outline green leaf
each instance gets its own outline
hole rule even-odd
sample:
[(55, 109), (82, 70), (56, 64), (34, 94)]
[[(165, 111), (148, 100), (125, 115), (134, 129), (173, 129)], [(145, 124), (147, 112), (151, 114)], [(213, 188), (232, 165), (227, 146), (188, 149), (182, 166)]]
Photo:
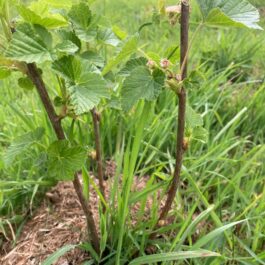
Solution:
[(33, 144), (40, 140), (44, 134), (44, 129), (42, 128), (37, 128), (37, 129), (33, 131), (20, 136), (14, 140), (14, 141), (10, 146), (7, 151), (4, 157), (5, 162), (7, 166), (11, 165), (17, 156), (22, 154)]
[(87, 51), (83, 53), (82, 52), (81, 57), (86, 60), (87, 60), (92, 64), (98, 67), (102, 68), (104, 66), (105, 62), (104, 58), (97, 53), (92, 51)]
[(201, 115), (197, 113), (188, 105), (187, 104), (186, 111), (186, 127), (191, 128), (191, 129), (196, 127), (203, 126), (203, 119)]
[(65, 40), (70, 41), (76, 45), (79, 49), (80, 50), (82, 45), (81, 42), (74, 32), (66, 30), (63, 29), (62, 31), (62, 29), (58, 31), (58, 33), (60, 37), (62, 42), (67, 41)]
[(113, 31), (116, 36), (121, 40), (127, 39), (125, 38), (128, 36), (127, 32), (123, 31), (121, 28), (116, 25), (115, 24), (112, 28)]
[(70, 8), (72, 5), (72, 0), (62, 0), (64, 1), (60, 0), (43, 0), (41, 1), (49, 5), (50, 6), (52, 6), (58, 8)]
[(51, 176), (58, 180), (73, 180), (75, 172), (81, 169), (85, 162), (87, 153), (83, 147), (77, 146), (71, 147), (69, 142), (66, 140), (60, 140), (62, 141), (57, 141), (51, 144), (48, 149), (48, 171)]
[(78, 37), (82, 40), (88, 42), (95, 40), (97, 35), (97, 28), (96, 21), (94, 21), (94, 17), (93, 17), (89, 7), (86, 3), (82, 2), (73, 6), (68, 14), (68, 16), (73, 26), (75, 32)]
[(166, 185), (165, 184), (164, 182), (162, 182), (154, 184), (149, 187), (145, 188), (144, 189), (140, 191), (134, 192), (131, 194), (130, 195), (129, 204), (133, 204), (136, 203), (145, 197), (149, 194), (151, 194), (155, 192), (159, 189)]
[(246, 27), (256, 29), (263, 29), (257, 24), (260, 20), (259, 11), (252, 5), (246, 0), (197, 0), (198, 3), (205, 21), (208, 24), (220, 26)]
[(191, 259), (198, 258), (217, 257), (221, 255), (217, 253), (205, 250), (198, 250), (196, 251), (183, 251), (168, 253), (163, 253), (145, 256), (137, 258), (130, 262), (129, 265), (134, 265), (151, 264), (155, 262), (175, 261), (178, 260)]
[(55, 49), (59, 51), (59, 52), (70, 53), (74, 53), (78, 51), (79, 49), (79, 48), (76, 44), (69, 40), (66, 40), (61, 43), (55, 46)]
[(50, 265), (55, 264), (56, 261), (62, 256), (66, 253), (75, 248), (76, 248), (76, 245), (67, 245), (65, 246), (64, 246), (55, 252), (43, 261), (41, 265)]
[(103, 98), (109, 98), (110, 96), (106, 81), (102, 78), (102, 76), (96, 73), (89, 73), (89, 72), (80, 77), (79, 83), (69, 88), (71, 94), (70, 97), (72, 105), (74, 106), (75, 112), (78, 115), (80, 115), (87, 112), (99, 104), (100, 100)]
[(119, 97), (112, 95), (110, 99), (107, 103), (106, 107), (118, 110), (122, 110), (121, 102), (120, 97)]
[(54, 61), (52, 65), (52, 69), (55, 71), (68, 81), (73, 82), (74, 82), (80, 77), (82, 69), (80, 60), (73, 56), (64, 56), (58, 60)]
[(41, 63), (47, 60), (51, 60), (51, 54), (47, 46), (42, 38), (30, 24), (25, 23), (18, 26), (16, 31), (13, 35), (13, 37), (6, 52), (6, 57), (16, 60), (20, 61), (24, 61), (28, 63), (36, 62), (37, 63)]
[(130, 37), (123, 45), (121, 49), (118, 53), (114, 58), (110, 60), (103, 70), (102, 74), (105, 75), (109, 72), (116, 66), (119, 64), (125, 59), (131, 55), (136, 52), (137, 48), (138, 40), (138, 35), (133, 35), (135, 36)]
[(61, 15), (57, 14), (50, 14), (48, 9), (48, 5), (42, 2), (36, 2), (31, 6), (32, 8), (21, 5), (18, 6), (18, 11), (22, 18), (27, 22), (33, 24), (37, 24), (47, 28), (56, 28), (60, 27), (67, 26), (67, 22), (66, 21)]
[(9, 68), (2, 66), (0, 66), (0, 80), (4, 79), (10, 76), (12, 72)]
[(19, 78), (18, 81), (18, 85), (22, 88), (26, 90), (32, 90), (34, 89), (34, 85), (31, 80), (32, 79), (30, 79), (27, 77), (21, 77), (23, 78)]
[(137, 57), (139, 58), (135, 58), (128, 61), (125, 66), (119, 73), (119, 74), (123, 76), (127, 76), (130, 75), (130, 74), (136, 67), (141, 66), (146, 66), (146, 65), (148, 61), (145, 57)]
[(195, 127), (192, 131), (191, 135), (191, 139), (204, 143), (207, 143), (209, 135), (208, 131), (202, 127)]
[(45, 44), (49, 49), (50, 51), (52, 48), (52, 36), (50, 32), (48, 32), (46, 28), (40, 25), (33, 25), (34, 29), (36, 32), (38, 34)]
[(100, 43), (113, 46), (115, 47), (119, 45), (120, 41), (117, 37), (112, 30), (113, 29), (107, 28), (99, 28), (97, 38)]
[(216, 239), (227, 230), (247, 220), (240, 220), (242, 221), (233, 222), (218, 228), (212, 231), (206, 235), (200, 238), (192, 247), (192, 249), (198, 249), (204, 246), (210, 242), (211, 241), (215, 239)]
[(124, 81), (121, 93), (122, 103), (122, 108), (126, 111), (130, 110), (132, 107), (138, 100), (143, 99), (150, 101), (155, 100), (160, 93), (164, 85), (165, 75), (161, 70), (157, 69), (152, 72), (145, 66), (139, 66), (133, 70), (129, 76)]

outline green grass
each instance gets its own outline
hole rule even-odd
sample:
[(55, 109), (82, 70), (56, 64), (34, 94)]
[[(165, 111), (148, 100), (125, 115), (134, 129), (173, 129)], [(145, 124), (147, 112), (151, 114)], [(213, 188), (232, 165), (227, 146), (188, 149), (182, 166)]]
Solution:
[[(265, 222), (265, 190), (264, 186), (265, 176), (265, 120), (264, 49), (265, 45), (264, 34), (250, 31), (206, 28), (199, 32), (191, 52), (190, 70), (195, 69), (199, 72), (199, 85), (194, 86), (189, 93), (189, 104), (203, 115), (205, 127), (209, 132), (209, 139), (206, 144), (192, 142), (184, 160), (181, 184), (175, 202), (176, 206), (171, 213), (173, 219), (172, 224), (158, 229), (164, 236), (156, 241), (159, 253), (186, 251), (198, 247), (223, 254), (222, 258), (213, 258), (186, 260), (186, 264), (265, 264)], [(162, 181), (168, 182), (172, 174), (174, 165), (177, 100), (170, 91), (164, 91), (157, 101), (149, 106), (148, 118), (142, 113), (143, 103), (139, 103), (134, 115), (121, 116), (118, 110), (104, 110), (101, 124), (104, 158), (114, 157), (118, 165), (115, 179), (118, 183), (118, 175), (123, 174), (122, 194), (115, 184), (112, 189), (110, 207), (106, 217), (102, 216), (101, 229), (110, 240), (106, 243), (102, 237), (102, 249), (107, 248), (111, 254), (104, 264), (122, 264), (131, 260), (131, 255), (135, 250), (144, 256), (144, 251), (149, 242), (148, 237), (155, 224), (158, 213), (158, 202), (151, 187)], [(8, 237), (9, 233), (7, 222), (13, 223), (15, 228), (19, 228), (23, 215), (41, 199), (42, 192), (54, 183), (46, 179), (47, 175), (41, 156), (37, 155), (46, 146), (55, 139), (35, 91), (30, 91), (26, 94), (11, 80), (0, 81), (0, 180), (0, 230)], [(156, 1), (142, 0), (127, 1), (123, 0), (106, 0), (95, 4), (94, 8), (101, 10), (113, 23), (129, 33), (134, 33), (144, 23), (149, 22)], [(141, 40), (145, 51), (157, 53), (161, 57), (165, 56), (167, 48), (178, 45), (178, 36), (179, 28), (167, 25), (153, 26), (142, 29)], [(40, 126), (47, 130), (40, 145), (29, 150), (8, 168), (4, 164), (3, 157), (8, 146), (19, 136)], [(130, 190), (134, 175), (151, 177), (145, 192), (137, 197), (141, 205), (138, 215), (138, 224), (134, 228), (128, 209), (130, 202)], [(74, 132), (79, 142), (91, 148), (93, 144), (92, 126), (90, 117), (86, 116), (76, 126)], [(147, 197), (154, 195), (150, 221), (143, 222), (143, 210)], [(51, 92), (59, 88), (48, 70), (45, 76)], [(195, 30), (198, 13), (195, 5), (192, 20), (191, 31)], [(63, 125), (70, 131), (70, 121), (66, 120)], [(196, 221), (204, 223), (196, 232)], [(183, 264), (183, 260), (177, 263), (166, 261), (166, 264)], [(258, 5), (263, 6), (263, 1), (252, 1)], [(118, 208), (114, 207), (117, 200)]]

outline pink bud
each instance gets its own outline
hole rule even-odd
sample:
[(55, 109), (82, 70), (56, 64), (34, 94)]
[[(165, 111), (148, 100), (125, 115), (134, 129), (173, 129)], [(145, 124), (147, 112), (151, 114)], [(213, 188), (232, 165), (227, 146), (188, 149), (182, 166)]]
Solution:
[(155, 61), (154, 61), (150, 59), (149, 59), (147, 63), (147, 66), (152, 69), (153, 68), (154, 68), (156, 64)]
[(167, 59), (162, 59), (160, 62), (160, 66), (165, 69), (167, 69), (170, 65), (170, 61)]

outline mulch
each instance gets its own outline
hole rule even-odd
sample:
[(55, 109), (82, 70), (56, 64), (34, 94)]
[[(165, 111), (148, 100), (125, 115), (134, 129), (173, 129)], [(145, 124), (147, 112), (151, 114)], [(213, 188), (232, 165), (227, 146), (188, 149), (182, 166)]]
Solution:
[[(12, 250), (10, 247), (10, 242), (6, 242), (0, 255), (0, 265), (39, 265), (50, 255), (62, 247), (69, 244), (79, 244), (85, 241), (87, 235), (86, 228), (86, 221), (82, 211), (81, 206), (76, 195), (72, 182), (60, 182), (47, 193), (45, 198), (40, 207), (34, 213), (31, 218), (24, 226), (16, 245)], [(86, 253), (79, 249), (75, 248), (64, 255), (54, 264), (59, 265), (78, 265), (89, 258)], [(98, 197), (95, 191), (92, 190), (90, 194), (90, 200), (96, 223), (99, 224), (98, 207)], [(148, 177), (144, 177), (140, 179), (135, 178), (134, 190), (139, 191), (145, 187)], [(147, 211), (152, 202), (148, 199), (146, 207)], [(136, 203), (132, 210), (134, 213), (139, 208)], [(106, 193), (108, 198), (109, 190), (106, 184)]]

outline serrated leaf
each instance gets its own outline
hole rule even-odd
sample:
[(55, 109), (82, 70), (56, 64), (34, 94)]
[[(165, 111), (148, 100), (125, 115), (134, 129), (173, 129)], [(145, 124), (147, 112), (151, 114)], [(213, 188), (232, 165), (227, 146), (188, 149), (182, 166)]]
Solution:
[(21, 77), (23, 78), (19, 78), (18, 81), (18, 85), (22, 88), (26, 90), (32, 90), (34, 89), (34, 85), (30, 78), (26, 77)]
[(70, 97), (72, 105), (74, 106), (75, 112), (78, 116), (89, 111), (96, 106), (97, 106), (102, 98), (109, 98), (110, 96), (106, 81), (102, 78), (102, 76), (96, 73), (91, 73), (87, 72), (87, 73), (83, 75), (80, 79), (79, 83), (69, 88), (71, 94)]
[(4, 158), (6, 165), (9, 166), (14, 161), (17, 156), (22, 154), (33, 144), (41, 139), (44, 134), (44, 129), (42, 128), (37, 128), (37, 129), (33, 131), (20, 136), (14, 140), (14, 141), (10, 146), (7, 151)]
[(161, 58), (162, 57), (157, 54), (158, 53), (151, 52), (149, 52), (147, 53), (148, 59), (152, 60), (158, 65), (160, 65)]
[(99, 28), (97, 36), (97, 39), (100, 43), (113, 46), (115, 47), (119, 45), (120, 41), (117, 37), (112, 30), (113, 29), (107, 28)]
[(82, 2), (73, 6), (68, 14), (68, 16), (73, 26), (75, 32), (78, 37), (82, 40), (88, 42), (92, 41), (96, 38), (97, 34), (97, 28), (96, 21), (93, 21), (93, 17), (91, 11), (89, 7), (86, 3)]
[(58, 33), (60, 37), (62, 42), (67, 40), (70, 41), (76, 45), (79, 49), (80, 51), (81, 47), (81, 44), (82, 46), (81, 42), (74, 32), (65, 30), (63, 30), (62, 29), (58, 31)]
[(256, 29), (262, 29), (258, 24), (260, 18), (259, 11), (252, 5), (246, 0), (197, 0), (198, 3), (204, 18), (204, 21), (208, 24), (220, 26), (246, 27)]
[(72, 56), (64, 56), (58, 60), (54, 61), (52, 65), (52, 69), (54, 70), (64, 78), (68, 81), (74, 82), (80, 77), (82, 69), (81, 67), (81, 63), (76, 57)]
[(61, 43), (55, 46), (55, 50), (60, 51), (58, 52), (70, 53), (74, 53), (78, 51), (79, 49), (79, 48), (76, 44), (69, 40), (66, 40)]
[(10, 76), (12, 72), (9, 68), (2, 66), (0, 66), (0, 80), (4, 79)]
[(121, 102), (120, 98), (116, 96), (112, 96), (108, 102), (107, 105), (107, 107), (118, 110), (122, 110)]
[(56, 28), (60, 27), (67, 26), (67, 22), (66, 21), (61, 15), (57, 14), (50, 14), (48, 10), (48, 6), (45, 3), (41, 2), (37, 2), (33, 4), (32, 5), (33, 8), (27, 7), (23, 5), (19, 5), (18, 8), (19, 13), (24, 20), (29, 23), (33, 24), (37, 24), (47, 28)]
[(130, 75), (130, 74), (136, 67), (141, 66), (146, 66), (146, 65), (148, 61), (145, 57), (137, 57), (139, 58), (135, 58), (128, 61), (125, 66), (119, 73), (119, 75), (126, 76)]
[(12, 59), (20, 61), (24, 61), (30, 63), (36, 62), (37, 63), (41, 63), (47, 60), (51, 60), (51, 54), (47, 46), (41, 38), (30, 24), (25, 23), (18, 26), (16, 31), (13, 35), (13, 37), (6, 52), (5, 56)]
[(52, 48), (52, 43), (53, 41), (51, 33), (44, 27), (40, 25), (36, 25), (38, 24), (34, 25), (33, 24), (34, 29), (36, 32), (40, 37), (48, 48), (50, 51)]
[(187, 104), (186, 111), (186, 127), (193, 129), (193, 128), (203, 126), (203, 119), (201, 115), (197, 113), (188, 105)]
[(195, 127), (192, 131), (191, 135), (191, 139), (204, 143), (207, 143), (209, 135), (208, 131), (202, 127)]
[(92, 51), (87, 51), (83, 53), (82, 52), (81, 57), (84, 59), (90, 61), (88, 62), (98, 67), (102, 68), (104, 66), (105, 62), (104, 58), (97, 53)]
[(87, 153), (83, 147), (77, 146), (71, 147), (69, 142), (66, 140), (60, 140), (62, 141), (57, 141), (51, 144), (48, 149), (48, 171), (50, 175), (58, 180), (73, 180), (75, 172), (81, 169), (85, 162)]
[(131, 55), (136, 52), (137, 48), (138, 40), (138, 35), (133, 35), (135, 36), (130, 37), (123, 45), (121, 49), (118, 53), (114, 58), (110, 60), (103, 70), (102, 74), (104, 75), (106, 74), (119, 64), (125, 59)]
[(164, 73), (161, 70), (157, 69), (152, 72), (145, 66), (140, 66), (135, 68), (131, 73), (125, 80), (122, 87), (121, 96), (122, 104), (122, 108), (126, 111), (130, 110), (132, 107), (138, 100), (143, 99), (150, 101), (155, 100), (161, 92), (164, 85), (165, 77)]

